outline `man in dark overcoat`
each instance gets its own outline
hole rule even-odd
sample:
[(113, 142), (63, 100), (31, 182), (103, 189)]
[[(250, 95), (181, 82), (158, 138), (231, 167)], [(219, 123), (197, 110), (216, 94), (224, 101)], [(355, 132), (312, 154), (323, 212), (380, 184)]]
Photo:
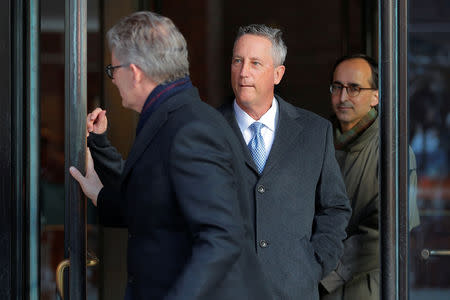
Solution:
[(340, 170), (335, 158), (332, 127), (330, 122), (310, 112), (293, 106), (274, 93), (274, 86), (280, 83), (285, 71), (284, 62), (287, 50), (280, 30), (264, 25), (251, 25), (240, 28), (234, 46), (231, 64), (231, 84), (236, 98), (231, 105), (223, 107), (222, 111), (238, 138), (246, 160), (246, 179), (251, 187), (248, 191), (253, 200), (257, 254), (270, 285), (272, 299), (319, 299), (318, 285), (321, 278), (335, 268), (343, 249), (342, 241), (346, 236), (345, 231), (351, 212)]
[(137, 12), (123, 19), (108, 32), (107, 36), (111, 53), (111, 64), (105, 70), (120, 92), (123, 106), (140, 113), (134, 144), (125, 163), (109, 143), (104, 132), (107, 126), (105, 112), (98, 108), (88, 116), (88, 144), (96, 163), (107, 165), (98, 174), (89, 150), (86, 176), (82, 175), (73, 167), (69, 170), (98, 209), (101, 224), (117, 226), (127, 226), (129, 235), (127, 261), (128, 281), (125, 299), (215, 299), (271, 299), (255, 252), (253, 223), (249, 221), (251, 202), (247, 197), (244, 175), (245, 162), (237, 138), (219, 112), (201, 101), (189, 78), (186, 41), (170, 19), (150, 12)]

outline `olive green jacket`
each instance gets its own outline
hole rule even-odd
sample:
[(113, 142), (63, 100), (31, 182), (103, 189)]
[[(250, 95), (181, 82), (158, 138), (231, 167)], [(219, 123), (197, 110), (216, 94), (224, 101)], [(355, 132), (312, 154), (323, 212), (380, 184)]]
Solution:
[[(321, 282), (327, 291), (331, 292), (360, 274), (369, 272), (379, 269), (380, 256), (379, 243), (379, 187), (378, 169), (379, 151), (379, 117), (355, 140), (341, 150), (336, 150), (336, 158), (340, 166), (353, 212), (347, 230), (348, 237), (344, 242), (344, 253), (335, 271), (324, 278)], [(410, 214), (410, 229), (419, 224), (419, 216), (415, 196), (417, 181), (415, 156), (410, 148), (410, 162), (409, 166), (410, 184), (409, 206)], [(340, 134), (340, 130), (335, 127), (335, 136)]]

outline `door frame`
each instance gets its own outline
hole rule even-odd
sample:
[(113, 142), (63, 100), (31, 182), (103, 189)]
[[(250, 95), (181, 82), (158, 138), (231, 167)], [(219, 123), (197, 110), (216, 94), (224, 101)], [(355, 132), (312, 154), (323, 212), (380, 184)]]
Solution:
[(18, 246), (14, 241), (21, 240), (17, 233), (16, 222), (18, 216), (14, 205), (18, 190), (17, 183), (14, 179), (16, 175), (15, 160), (13, 153), (15, 139), (14, 134), (16, 131), (13, 124), (14, 118), (12, 114), (16, 113), (16, 108), (13, 104), (13, 67), (12, 48), (13, 44), (12, 39), (13, 22), (11, 21), (12, 9), (12, 0), (0, 1), (0, 63), (2, 66), (2, 72), (0, 72), (0, 90), (2, 94), (0, 101), (2, 108), (0, 111), (0, 138), (2, 145), (0, 149), (0, 261), (0, 278), (0, 298), (5, 299), (10, 299), (16, 296), (17, 283), (22, 281), (15, 279), (22, 275), (14, 266), (21, 260), (21, 255), (14, 250)]
[(81, 173), (85, 174), (87, 93), (87, 0), (65, 0), (65, 7), (65, 210), (64, 240), (65, 258), (70, 260), (69, 277), (65, 276), (65, 299), (86, 300), (86, 264), (87, 260), (86, 199), (78, 183), (68, 172), (70, 166), (75, 166)]
[(380, 74), (379, 78), (380, 94), (380, 146), (380, 221), (379, 228), (380, 232), (381, 264), (381, 299), (408, 299), (408, 242), (409, 236), (408, 215), (408, 131), (407, 80), (407, 9), (408, 0), (379, 0), (379, 66)]

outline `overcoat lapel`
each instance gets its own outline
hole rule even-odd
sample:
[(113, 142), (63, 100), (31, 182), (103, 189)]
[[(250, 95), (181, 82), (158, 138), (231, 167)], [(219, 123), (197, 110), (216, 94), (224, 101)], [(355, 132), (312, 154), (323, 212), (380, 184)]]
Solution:
[(236, 120), (234, 110), (232, 105), (228, 105), (221, 109), (222, 114), (225, 118), (237, 136), (243, 148), (245, 159), (247, 166), (256, 172), (258, 172), (257, 169), (256, 165), (253, 159), (242, 135), (242, 133)]
[[(262, 175), (267, 174), (273, 167), (277, 165), (284, 156), (291, 151), (294, 146), (296, 141), (298, 141), (298, 136), (304, 128), (299, 122), (299, 118), (301, 118), (296, 109), (279, 97), (275, 96), (279, 104), (279, 118), (276, 131), (275, 138), (264, 169)], [(238, 136), (245, 153), (246, 164), (257, 173), (257, 169), (252, 157), (243, 137), (240, 129), (236, 120), (234, 111), (232, 105), (226, 105), (222, 110), (221, 108), (222, 113), (227, 120), (237, 136)]]
[(122, 181), (126, 177), (133, 166), (137, 161), (147, 147), (151, 142), (153, 138), (161, 127), (167, 120), (167, 110), (162, 108), (163, 104), (157, 111), (155, 111), (152, 115), (147, 121), (142, 129), (140, 133), (137, 137), (129, 153), (122, 175)]
[[(279, 118), (273, 144), (265, 165), (262, 175), (266, 174), (282, 160), (286, 154), (290, 153), (296, 145), (296, 141), (299, 141), (298, 136), (304, 128), (299, 122), (300, 115), (297, 112), (295, 108), (276, 95), (279, 105)], [(301, 151), (299, 146), (297, 151)]]
[(192, 88), (180, 93), (187, 94), (189, 97), (182, 97), (179, 93), (165, 100), (161, 105), (150, 117), (145, 124), (136, 138), (128, 156), (122, 175), (122, 181), (124, 180), (134, 165), (138, 160), (144, 151), (152, 141), (154, 137), (167, 120), (169, 112), (179, 108), (179, 107), (192, 100), (193, 95), (198, 97), (198, 93), (196, 88)]

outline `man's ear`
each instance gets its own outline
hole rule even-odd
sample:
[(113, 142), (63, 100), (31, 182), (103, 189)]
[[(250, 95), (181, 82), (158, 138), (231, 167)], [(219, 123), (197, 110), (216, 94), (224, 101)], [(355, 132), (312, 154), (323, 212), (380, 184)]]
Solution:
[(132, 72), (133, 76), (133, 82), (137, 83), (141, 82), (144, 78), (144, 74), (142, 70), (136, 65), (134, 64), (130, 64), (129, 67)]
[(375, 90), (372, 95), (372, 99), (370, 103), (371, 107), (374, 107), (379, 104), (379, 91), (377, 90)]
[(283, 65), (279, 65), (281, 66), (277, 66), (274, 71), (274, 84), (277, 85), (281, 80), (285, 72), (285, 66)]

